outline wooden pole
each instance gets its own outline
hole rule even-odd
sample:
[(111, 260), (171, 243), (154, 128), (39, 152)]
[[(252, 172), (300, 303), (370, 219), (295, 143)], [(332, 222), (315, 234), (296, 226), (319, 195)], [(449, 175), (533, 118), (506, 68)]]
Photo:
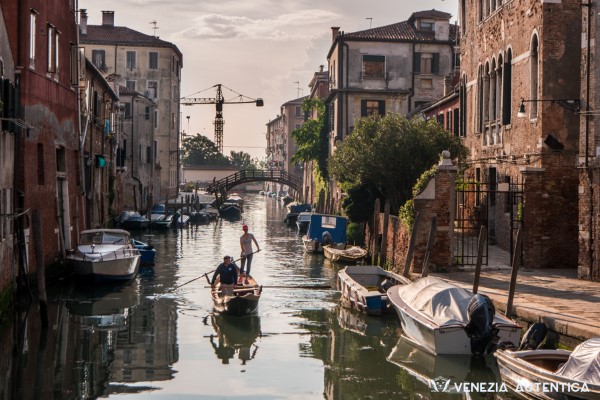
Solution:
[(425, 277), (428, 276), (429, 270), (429, 262), (430, 254), (432, 250), (435, 243), (436, 234), (437, 230), (437, 217), (433, 216), (431, 223), (431, 228), (429, 234), (426, 251), (422, 269), (421, 277)]
[(480, 231), (478, 242), (478, 249), (476, 265), (474, 280), (473, 287), (473, 293), (477, 293), (480, 279), (482, 260), (483, 251), (485, 242), (487, 239), (487, 226), (481, 226)]
[(393, 229), (392, 246), (392, 258), (391, 263), (393, 271), (394, 270), (396, 266), (396, 253), (398, 236), (399, 224), (399, 218), (397, 217), (393, 217), (392, 220)]
[(48, 327), (48, 314), (45, 279), (45, 269), (43, 257), (42, 243), (41, 222), (40, 213), (38, 209), (34, 209), (32, 212), (32, 226), (34, 242), (37, 276), (37, 281), (39, 293), (40, 311), (41, 323), (43, 327)]
[(510, 284), (508, 297), (507, 301), (507, 305), (506, 316), (510, 318), (513, 314), (513, 301), (516, 288), (517, 275), (519, 267), (519, 261), (521, 252), (522, 244), (522, 232), (520, 227), (517, 231), (517, 235), (516, 239), (515, 248), (512, 261), (512, 268)]
[(380, 203), (380, 199), (376, 199), (374, 206), (374, 213), (372, 239), (372, 253), (373, 251), (372, 258), (372, 264), (377, 266), (378, 262), (378, 256), (379, 248), (378, 244), (379, 230), (379, 225)]
[(383, 226), (382, 235), (380, 263), (379, 264), (381, 268), (385, 267), (387, 260), (387, 245), (388, 229), (389, 223), (390, 203), (387, 199), (384, 208), (384, 213)]
[(403, 277), (408, 277), (410, 270), (410, 266), (412, 262), (417, 236), (419, 226), (420, 222), (420, 214), (421, 213), (417, 212), (412, 228), (410, 240), (403, 272)]

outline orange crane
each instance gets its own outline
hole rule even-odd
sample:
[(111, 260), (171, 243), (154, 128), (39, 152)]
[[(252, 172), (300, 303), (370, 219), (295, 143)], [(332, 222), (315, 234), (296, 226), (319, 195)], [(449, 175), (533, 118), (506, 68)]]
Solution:
[[(221, 153), (223, 153), (223, 127), (224, 123), (223, 116), (223, 104), (234, 104), (255, 103), (257, 107), (261, 107), (265, 104), (261, 98), (254, 99), (240, 94), (229, 88), (228, 88), (221, 84), (217, 84), (211, 87), (213, 88), (217, 87), (216, 97), (210, 98), (192, 97), (188, 96), (181, 99), (181, 105), (186, 106), (201, 104), (216, 104), (216, 116), (214, 122), (215, 129), (214, 138), (215, 144)], [(236, 93), (235, 99), (229, 100), (225, 100), (222, 90), (223, 87), (235, 93)]]

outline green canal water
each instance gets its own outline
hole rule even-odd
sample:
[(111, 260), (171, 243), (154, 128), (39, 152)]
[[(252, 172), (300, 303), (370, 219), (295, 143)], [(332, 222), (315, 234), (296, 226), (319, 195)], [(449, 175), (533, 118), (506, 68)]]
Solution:
[[(11, 325), (0, 332), (0, 399), (89, 399), (102, 397), (132, 399), (482, 399), (511, 399), (510, 395), (487, 393), (435, 393), (425, 382), (427, 378), (443, 377), (454, 382), (498, 382), (498, 372), (493, 358), (473, 359), (469, 357), (435, 358), (418, 350), (402, 339), (396, 315), (385, 318), (366, 317), (339, 307), (339, 293), (334, 289), (338, 267), (317, 255), (305, 255), (297, 229), (284, 225), (285, 207), (272, 198), (248, 194), (242, 221), (222, 220), (177, 231), (136, 234), (138, 239), (151, 243), (158, 250), (155, 267), (143, 267), (138, 277), (128, 285), (83, 285), (66, 281), (49, 289), (50, 311), (50, 329), (41, 329), (36, 305), (22, 310)], [(263, 250), (254, 256), (252, 274), (264, 287), (257, 316), (244, 318), (213, 315), (206, 279), (202, 278), (181, 287), (177, 287), (214, 269), (226, 253), (239, 258), (239, 240), (242, 224), (248, 224)], [(292, 289), (300, 285), (305, 287), (331, 285), (332, 289)]]

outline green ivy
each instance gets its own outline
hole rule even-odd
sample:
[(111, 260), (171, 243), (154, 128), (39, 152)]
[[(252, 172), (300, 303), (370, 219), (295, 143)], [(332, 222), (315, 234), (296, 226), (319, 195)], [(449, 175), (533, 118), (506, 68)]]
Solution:
[[(414, 223), (415, 216), (414, 205), (414, 199), (409, 199), (404, 205), (400, 207), (399, 212), (399, 217), (404, 224), (407, 229), (412, 230)], [(437, 165), (434, 165), (428, 170), (423, 173), (417, 180), (415, 184), (412, 189), (413, 197), (416, 197), (421, 191), (425, 189), (430, 180), (435, 177), (438, 171)]]

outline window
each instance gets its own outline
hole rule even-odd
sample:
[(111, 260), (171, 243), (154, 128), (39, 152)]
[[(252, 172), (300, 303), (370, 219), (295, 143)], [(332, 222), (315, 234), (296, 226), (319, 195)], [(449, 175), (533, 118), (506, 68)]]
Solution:
[(35, 58), (36, 48), (35, 50), (36, 42), (36, 20), (37, 12), (34, 10), (32, 10), (30, 16), (30, 30), (29, 53), (29, 67), (33, 69), (35, 66)]
[(301, 106), (296, 106), (295, 109), (295, 116), (297, 117), (301, 117), (302, 115), (302, 113)]
[(58, 33), (55, 27), (48, 23), (47, 34), (47, 57), (48, 55), (47, 64), (47, 71), (51, 73), (57, 72), (58, 62)]
[(145, 107), (145, 120), (150, 120), (150, 107)]
[(158, 127), (158, 110), (155, 110), (154, 113), (154, 128), (157, 129)]
[(45, 178), (44, 173), (45, 168), (44, 161), (44, 151), (43, 144), (38, 142), (37, 147), (37, 169), (38, 185), (44, 185)]
[(135, 91), (136, 89), (136, 81), (134, 80), (126, 80), (126, 87), (131, 90)]
[(147, 96), (152, 99), (157, 99), (158, 95), (158, 82), (156, 81), (148, 81), (147, 84)]
[(432, 89), (433, 87), (433, 80), (431, 79), (420, 79), (420, 87), (424, 89)]
[(362, 72), (363, 74), (363, 78), (385, 78), (385, 56), (363, 55), (363, 68)]
[(92, 50), (92, 62), (100, 71), (104, 71), (106, 70), (105, 57), (105, 50)]
[(126, 54), (126, 67), (127, 69), (132, 70), (136, 68), (136, 52), (134, 51), (127, 51)]
[(426, 74), (439, 74), (439, 53), (427, 53), (415, 52), (413, 60), (413, 69), (415, 73)]
[(158, 69), (158, 52), (150, 52), (149, 55), (149, 69)]
[(376, 115), (385, 116), (385, 100), (361, 100), (361, 117), (365, 117), (371, 115)]
[(502, 100), (503, 104), (502, 111), (502, 124), (507, 125), (511, 123), (512, 85), (512, 53), (511, 49), (508, 49), (503, 69), (503, 91)]
[(537, 35), (534, 35), (531, 42), (530, 55), (530, 64), (531, 68), (530, 73), (530, 99), (532, 100), (530, 108), (530, 118), (536, 118), (538, 115), (537, 98), (538, 100), (538, 74), (539, 68), (538, 45), (538, 40)]
[(127, 119), (131, 118), (132, 116), (132, 110), (131, 103), (127, 102), (128, 103), (124, 103), (124, 118)]
[(434, 32), (435, 30), (435, 23), (434, 21), (422, 20), (420, 22), (420, 31), (430, 32)]

